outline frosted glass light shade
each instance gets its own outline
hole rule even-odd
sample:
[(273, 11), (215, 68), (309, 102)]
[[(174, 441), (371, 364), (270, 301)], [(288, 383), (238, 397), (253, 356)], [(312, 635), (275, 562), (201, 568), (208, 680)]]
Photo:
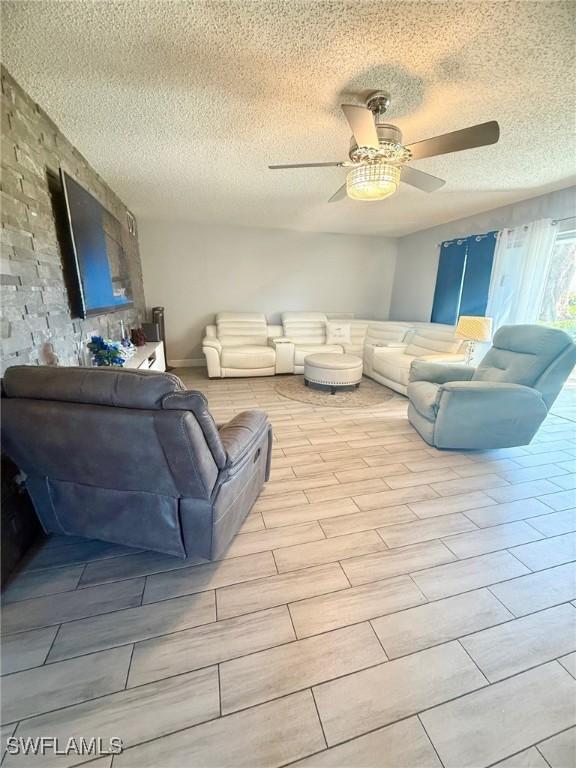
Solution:
[(492, 337), (492, 318), (488, 317), (472, 316), (460, 316), (457, 325), (455, 332), (455, 336), (459, 338), (482, 342), (490, 341)]
[(346, 183), (348, 197), (352, 199), (374, 201), (386, 198), (396, 191), (400, 182), (401, 167), (383, 163), (372, 164), (360, 165), (348, 173)]

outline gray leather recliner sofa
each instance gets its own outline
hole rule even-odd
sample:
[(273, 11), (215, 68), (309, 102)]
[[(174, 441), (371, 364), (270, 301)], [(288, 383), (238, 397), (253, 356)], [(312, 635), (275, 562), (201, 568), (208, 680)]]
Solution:
[(181, 381), (171, 374), (100, 368), (62, 368), (17, 366), (7, 369), (2, 385), (2, 448), (27, 476), (26, 485), (45, 531), (95, 538), (181, 557), (216, 559), (224, 553), (269, 478), (272, 432), (265, 412), (245, 411), (218, 428), (208, 410), (206, 398), (200, 392), (186, 391)]

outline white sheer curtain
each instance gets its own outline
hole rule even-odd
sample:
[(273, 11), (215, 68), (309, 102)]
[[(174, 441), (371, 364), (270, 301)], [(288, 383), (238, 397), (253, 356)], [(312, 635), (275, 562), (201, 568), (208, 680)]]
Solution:
[(486, 315), (493, 318), (495, 329), (505, 324), (531, 323), (537, 321), (540, 310), (547, 276), (558, 227), (551, 219), (541, 219), (525, 226), (503, 230), (499, 236), (495, 252)]

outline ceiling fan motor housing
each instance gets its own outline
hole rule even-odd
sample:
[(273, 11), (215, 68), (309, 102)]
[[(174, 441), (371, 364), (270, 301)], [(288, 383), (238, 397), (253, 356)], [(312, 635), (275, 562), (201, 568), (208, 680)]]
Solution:
[(402, 144), (402, 134), (399, 128), (391, 124), (380, 123), (375, 125), (380, 146), (378, 150), (371, 147), (358, 147), (353, 137), (349, 154), (350, 160), (354, 163), (384, 163), (401, 164), (406, 162), (410, 159), (411, 155), (410, 151)]

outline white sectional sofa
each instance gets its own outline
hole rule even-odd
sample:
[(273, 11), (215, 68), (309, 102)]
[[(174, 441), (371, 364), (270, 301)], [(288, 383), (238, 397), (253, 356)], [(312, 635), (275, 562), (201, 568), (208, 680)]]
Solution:
[(403, 342), (389, 342), (386, 346), (366, 344), (365, 348), (364, 365), (364, 373), (380, 383), (406, 396), (411, 365), (414, 360), (441, 362), (458, 362), (464, 360), (463, 340), (454, 337), (454, 327), (419, 323), (405, 335)]
[[(216, 324), (207, 326), (203, 346), (209, 377), (264, 376), (289, 373), (303, 374), (305, 356), (318, 352), (347, 353), (363, 358), (365, 375), (401, 393), (406, 395), (410, 365), (414, 359), (455, 362), (464, 360), (464, 341), (454, 338), (454, 326), (418, 322), (376, 321), (344, 316), (327, 315), (319, 312), (286, 312), (281, 315), (282, 325), (268, 325), (265, 315), (257, 313), (225, 313), (216, 314)], [(338, 343), (331, 343), (330, 335), (339, 332), (344, 334)]]
[(207, 326), (203, 346), (203, 351), (206, 359), (209, 378), (268, 376), (276, 374), (276, 352), (270, 342), (273, 337), (283, 335), (283, 327), (268, 325), (265, 316), (259, 313), (236, 313), (225, 312), (216, 314), (216, 324)]
[(304, 372), (304, 358), (308, 355), (321, 352), (328, 353), (344, 353), (344, 344), (327, 344), (327, 327), (328, 319), (325, 314), (318, 312), (287, 312), (282, 314), (282, 323), (285, 342), (292, 345), (292, 352), (293, 366), (290, 372), (300, 374)]

